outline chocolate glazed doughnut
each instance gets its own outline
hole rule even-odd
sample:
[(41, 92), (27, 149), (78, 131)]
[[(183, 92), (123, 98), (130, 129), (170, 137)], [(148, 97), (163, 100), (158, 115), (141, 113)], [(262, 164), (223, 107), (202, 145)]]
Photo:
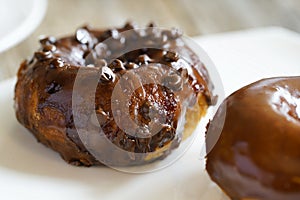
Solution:
[[(106, 149), (99, 144), (100, 151), (110, 159), (112, 164), (122, 166), (142, 164), (163, 158), (169, 154), (171, 150), (177, 147), (183, 138), (188, 136), (194, 129), (198, 121), (206, 112), (207, 108), (212, 102), (211, 93), (212, 85), (206, 69), (195, 54), (183, 43), (180, 32), (155, 29), (143, 31), (132, 24), (128, 23), (123, 27), (118, 29), (100, 30), (95, 30), (88, 27), (84, 27), (77, 30), (74, 36), (57, 39), (50, 37), (40, 40), (41, 47), (34, 55), (33, 59), (22, 63), (18, 72), (18, 81), (15, 88), (15, 104), (17, 120), (23, 125), (36, 137), (38, 141), (58, 152), (64, 160), (70, 164), (88, 166), (102, 164), (83, 145), (94, 141), (87, 140), (82, 142), (75, 127), (72, 109), (72, 97), (74, 83), (79, 69), (84, 69), (83, 75), (88, 79), (100, 75), (95, 96), (95, 103), (96, 119), (108, 139), (116, 146), (128, 152), (127, 156), (120, 157), (112, 152), (106, 152)], [(147, 128), (151, 120), (149, 116), (159, 110), (165, 114), (166, 120), (161, 124), (162, 128), (157, 134), (147, 138), (142, 138), (128, 134), (123, 130), (119, 128), (113, 116), (111, 105), (111, 94), (124, 73), (140, 68), (147, 70), (154, 69), (161, 70), (158, 65), (150, 67), (152, 63), (160, 63), (176, 73), (165, 74), (160, 72), (160, 78), (164, 85), (148, 84), (136, 89), (132, 95), (129, 107), (130, 118), (139, 125)], [(153, 48), (143, 48), (134, 50), (113, 58), (124, 48), (136, 43), (149, 45)], [(177, 54), (177, 49), (184, 49), (192, 63), (186, 62)], [(183, 90), (182, 83), (187, 84), (192, 89), (190, 93), (181, 92), (181, 96), (175, 95), (174, 91)], [(91, 116), (87, 115), (80, 119), (79, 127), (84, 127)], [(132, 157), (130, 152), (139, 153), (155, 153), (150, 156)], [(188, 106), (186, 113), (181, 113), (184, 106), (179, 99), (185, 99)], [(125, 35), (119, 34), (132, 29), (131, 35)], [(108, 38), (112, 39), (109, 44), (102, 43)], [(81, 86), (89, 90), (89, 82)], [(164, 46), (175, 51), (165, 50)], [(122, 89), (118, 95), (122, 97)], [(183, 120), (179, 120), (185, 114)]]
[[(266, 79), (256, 82), (241, 89), (234, 93), (225, 100), (218, 110), (216, 116), (210, 123), (207, 133), (207, 148), (212, 150), (208, 153), (206, 168), (212, 180), (216, 182), (228, 195), (232, 199), (237, 200), (248, 199), (271, 200), (296, 200), (300, 199), (300, 76), (296, 77), (287, 77)], [(223, 128), (218, 126), (219, 120), (224, 115), (225, 123)], [(219, 138), (215, 146), (213, 141), (219, 133)]]

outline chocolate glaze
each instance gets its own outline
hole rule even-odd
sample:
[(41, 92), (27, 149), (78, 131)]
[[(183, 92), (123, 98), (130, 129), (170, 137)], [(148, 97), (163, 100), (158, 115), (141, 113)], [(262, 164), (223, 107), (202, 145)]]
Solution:
[[(207, 71), (196, 55), (182, 42), (180, 32), (176, 30), (168, 31), (162, 31), (155, 29), (146, 32), (129, 23), (122, 28), (105, 30), (94, 30), (88, 27), (79, 28), (75, 33), (75, 35), (58, 39), (51, 37), (40, 40), (41, 47), (34, 55), (34, 60), (23, 62), (18, 72), (18, 80), (15, 90), (16, 115), (20, 123), (30, 130), (40, 142), (59, 152), (64, 159), (71, 164), (88, 166), (100, 164), (85, 147), (79, 137), (74, 124), (72, 109), (72, 95), (74, 82), (79, 69), (84, 69), (83, 73), (86, 79), (96, 78), (100, 72), (100, 79), (96, 90), (95, 105), (97, 120), (105, 134), (112, 143), (129, 152), (127, 158), (121, 157), (109, 153), (112, 164), (121, 165), (131, 165), (144, 163), (144, 157), (138, 158), (132, 158), (130, 152), (154, 152), (160, 148), (172, 143), (170, 149), (162, 154), (159, 158), (165, 157), (171, 149), (176, 147), (181, 140), (181, 136), (177, 131), (179, 113), (182, 108), (180, 98), (175, 95), (169, 88), (181, 90), (181, 79), (191, 85), (195, 98), (201, 94), (205, 96), (207, 104), (211, 103), (211, 84)], [(149, 116), (149, 110), (154, 104), (166, 114), (168, 120), (163, 124), (164, 128), (156, 135), (147, 139), (130, 136), (117, 127), (112, 115), (111, 104), (111, 94), (117, 82), (125, 72), (152, 63), (159, 63), (168, 66), (179, 73), (162, 75), (167, 86), (146, 85), (143, 90), (138, 89), (134, 94), (129, 108), (132, 119), (141, 124), (147, 125)], [(137, 49), (116, 57), (122, 50), (136, 44), (147, 44), (148, 48)], [(171, 50), (185, 49), (192, 63), (187, 63)], [(78, 126), (84, 128), (90, 117), (88, 110)], [(119, 33), (135, 28), (130, 34), (125, 36)], [(88, 90), (89, 86), (88, 81), (82, 84), (82, 88)], [(189, 99), (191, 107), (196, 102)], [(112, 40), (107, 44), (102, 41), (108, 39)], [(89, 137), (84, 143), (91, 142)], [(141, 95), (146, 89), (146, 95)], [(79, 97), (84, 99), (90, 97)], [(105, 153), (105, 148), (101, 149)]]
[[(300, 199), (300, 91), (300, 76), (296, 77), (287, 77), (266, 79), (256, 82), (241, 89), (234, 93), (225, 100), (219, 108), (215, 117), (210, 123), (207, 133), (207, 149), (213, 149), (208, 153), (206, 168), (212, 180), (215, 181), (233, 200), (252, 199), (275, 200), (296, 200)], [(225, 120), (224, 126), (220, 127), (223, 116)], [(214, 146), (214, 143), (218, 136), (220, 137)]]

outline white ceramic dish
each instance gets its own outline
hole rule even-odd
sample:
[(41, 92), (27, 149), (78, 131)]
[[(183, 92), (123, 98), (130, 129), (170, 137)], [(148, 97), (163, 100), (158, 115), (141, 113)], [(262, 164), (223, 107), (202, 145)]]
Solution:
[(0, 53), (19, 43), (31, 34), (36, 28), (39, 25), (45, 14), (47, 5), (47, 0), (0, 0)]
[[(191, 147), (175, 164), (156, 172), (145, 174), (126, 174), (107, 168), (81, 168), (67, 165), (56, 153), (36, 142), (29, 132), (17, 123), (14, 115), (13, 104), (13, 93), (15, 78), (0, 83), (0, 162), (0, 189), (1, 199), (20, 199), (24, 200), (39, 199), (92, 199), (123, 199), (155, 199), (178, 200), (184, 199), (195, 200), (203, 199), (215, 200), (228, 199), (210, 180), (204, 168), (204, 160), (200, 158), (199, 138), (195, 141)], [(206, 50), (217, 66), (224, 84), (226, 95), (246, 84), (264, 77), (292, 75), (300, 75), (300, 62), (299, 58), (300, 46), (300, 35), (278, 28), (265, 29), (219, 35), (196, 39)]]

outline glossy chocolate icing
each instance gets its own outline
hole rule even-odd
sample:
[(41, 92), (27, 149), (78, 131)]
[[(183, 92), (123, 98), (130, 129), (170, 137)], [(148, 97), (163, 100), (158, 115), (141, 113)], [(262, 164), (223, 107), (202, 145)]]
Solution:
[[(171, 148), (158, 158), (164, 158), (171, 149), (179, 145), (182, 136), (177, 133), (179, 112), (182, 108), (180, 98), (173, 94), (173, 90), (182, 90), (181, 84), (184, 80), (190, 85), (195, 96), (204, 95), (208, 105), (211, 103), (211, 84), (207, 71), (196, 55), (183, 43), (180, 32), (176, 30), (171, 31), (154, 29), (144, 32), (133, 24), (129, 23), (122, 28), (105, 30), (94, 30), (88, 27), (79, 28), (73, 36), (58, 39), (51, 37), (40, 40), (41, 47), (34, 55), (33, 59), (22, 63), (18, 73), (18, 82), (15, 90), (16, 114), (19, 121), (34, 134), (39, 141), (59, 152), (64, 159), (71, 164), (88, 166), (101, 164), (87, 150), (80, 139), (74, 124), (72, 109), (72, 95), (74, 82), (79, 69), (86, 68), (82, 73), (87, 79), (100, 77), (95, 96), (95, 107), (99, 124), (107, 137), (112, 143), (129, 152), (127, 158), (110, 155), (109, 159), (113, 160), (112, 164), (121, 165), (131, 165), (144, 163), (144, 157), (138, 158), (131, 158), (130, 152), (154, 152), (158, 149), (172, 143)], [(164, 128), (157, 134), (147, 139), (130, 136), (118, 128), (113, 118), (110, 104), (112, 91), (118, 81), (125, 72), (152, 63), (160, 63), (174, 69), (177, 73), (161, 75), (167, 87), (155, 85), (145, 85), (146, 95), (141, 96), (145, 91), (137, 90), (132, 99), (130, 110), (132, 119), (136, 119), (137, 123), (147, 125), (148, 121), (149, 108), (155, 101), (158, 109), (162, 109), (168, 120), (163, 124)], [(144, 43), (151, 47), (134, 50), (120, 56), (115, 56), (130, 45)], [(187, 63), (175, 52), (180, 49), (185, 49), (192, 63)], [(125, 36), (119, 33), (133, 29), (132, 33)], [(89, 90), (89, 83), (81, 85), (83, 89)], [(195, 104), (195, 100), (189, 99), (190, 107)], [(102, 42), (108, 38), (112, 41), (107, 44)], [(86, 126), (84, 117), (80, 126)], [(164, 50), (166, 46), (174, 51)], [(86, 118), (90, 117), (87, 113)]]
[[(208, 152), (206, 167), (211, 179), (215, 182), (234, 200), (250, 199), (277, 200), (296, 200), (300, 199), (300, 76), (296, 77), (287, 77), (264, 79), (242, 88), (231, 95), (224, 101), (218, 110), (216, 115), (209, 125), (207, 133), (207, 149), (212, 150)], [(222, 116), (225, 121), (224, 126), (220, 127)], [(214, 140), (217, 140), (216, 145)]]

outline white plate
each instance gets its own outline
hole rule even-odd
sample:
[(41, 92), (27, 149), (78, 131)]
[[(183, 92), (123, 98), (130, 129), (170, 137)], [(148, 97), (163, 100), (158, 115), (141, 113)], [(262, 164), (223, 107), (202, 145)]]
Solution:
[[(204, 199), (214, 200), (227, 199), (219, 189), (210, 181), (204, 168), (204, 160), (200, 159), (199, 139), (197, 139), (185, 155), (174, 164), (157, 172), (139, 175), (122, 173), (111, 169), (98, 167), (86, 168), (73, 167), (67, 164), (54, 152), (35, 141), (31, 134), (18, 124), (14, 116), (13, 103), (13, 91), (15, 79), (11, 79), (0, 84), (0, 120), (0, 189), (1, 199), (75, 199), (157, 199), (178, 200), (185, 199), (194, 200)], [(197, 40), (207, 51), (217, 66), (223, 80), (226, 92), (228, 94), (248, 83), (264, 77), (290, 75), (300, 75), (300, 62), (299, 58), (300, 46), (300, 38), (297, 34), (278, 28), (265, 29), (199, 38)]]
[(0, 0), (0, 53), (17, 44), (23, 40), (33, 32), (40, 23), (46, 11), (47, 4), (47, 0)]

